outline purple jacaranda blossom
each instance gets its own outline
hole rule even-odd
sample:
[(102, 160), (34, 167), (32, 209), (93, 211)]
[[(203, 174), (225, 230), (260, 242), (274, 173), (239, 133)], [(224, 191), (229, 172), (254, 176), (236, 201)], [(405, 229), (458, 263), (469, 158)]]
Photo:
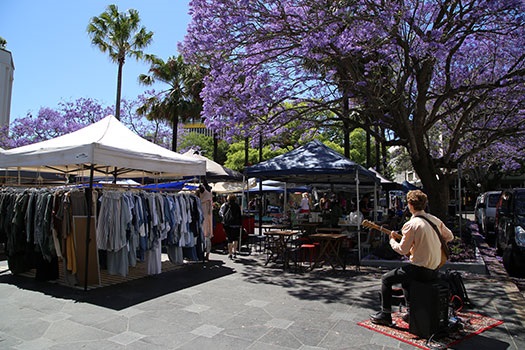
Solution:
[[(42, 107), (36, 115), (29, 114), (21, 118), (14, 119), (9, 126), (0, 129), (0, 147), (8, 149), (38, 142), (53, 138), (75, 131), (114, 113), (114, 106), (104, 106), (95, 99), (87, 98), (80, 98), (74, 101), (60, 102), (57, 108)], [(137, 115), (136, 110), (144, 97), (140, 95), (137, 101), (121, 100), (121, 122), (137, 134), (168, 149), (171, 144), (172, 133), (171, 128), (167, 123), (160, 121), (151, 121)]]
[[(523, 2), (518, 0), (493, 0), (441, 1), (419, 0), (392, 1), (368, 0), (323, 2), (310, 0), (276, 0), (254, 1), (222, 0), (191, 0), (190, 5), (191, 20), (187, 35), (179, 48), (187, 61), (210, 67), (202, 95), (204, 101), (203, 115), (209, 128), (226, 128), (230, 136), (254, 137), (284, 132), (291, 119), (308, 121), (319, 127), (343, 127), (346, 134), (356, 127), (364, 128), (386, 145), (404, 146), (410, 154), (412, 163), (430, 197), (431, 205), (438, 214), (445, 213), (448, 202), (448, 186), (458, 166), (470, 164), (482, 152), (487, 160), (491, 154), (516, 160), (516, 148), (508, 148), (502, 153), (505, 136), (512, 135), (521, 141), (525, 132), (525, 87), (523, 83), (525, 72), (525, 10)], [(296, 110), (298, 113), (283, 113), (284, 108)], [(376, 132), (379, 125), (384, 133)]]

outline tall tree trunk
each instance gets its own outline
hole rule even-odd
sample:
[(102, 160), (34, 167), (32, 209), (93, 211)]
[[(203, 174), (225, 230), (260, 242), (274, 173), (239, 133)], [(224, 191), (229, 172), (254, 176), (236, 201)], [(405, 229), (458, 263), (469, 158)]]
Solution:
[(349, 96), (348, 90), (345, 86), (343, 93), (342, 109), (343, 119), (343, 128), (344, 146), (343, 144), (344, 150), (344, 155), (346, 158), (350, 158), (350, 123), (349, 119), (350, 117), (349, 104), (349, 100), (348, 96)]
[[(384, 139), (383, 140), (381, 144), (382, 146), (381, 152), (382, 156), (382, 167), (383, 169), (387, 169), (388, 164), (387, 151), (387, 147), (386, 147)], [(381, 129), (381, 131), (383, 138), (385, 135), (385, 131), (382, 127)]]
[(450, 179), (447, 175), (436, 176), (437, 172), (432, 170), (433, 166), (432, 161), (428, 157), (423, 157), (418, 160), (412, 159), (412, 164), (422, 183), (424, 192), (427, 194), (429, 206), (428, 211), (433, 214), (444, 220), (448, 217), (448, 206), (450, 197), (449, 192)]
[(350, 158), (350, 124), (348, 120), (346, 118), (343, 122), (344, 146), (344, 155), (346, 158)]
[(117, 120), (120, 120), (120, 110), (121, 100), (122, 80), (122, 74), (124, 62), (123, 58), (121, 61), (120, 59), (118, 65), (117, 84), (116, 103), (115, 112), (115, 116)]
[(426, 107), (428, 102), (427, 95), (432, 79), (433, 70), (435, 59), (431, 57), (427, 57), (419, 62), (416, 69), (417, 92), (418, 92), (414, 108), (412, 122), (412, 128), (410, 144), (410, 151), (412, 164), (422, 182), (424, 190), (427, 194), (429, 203), (429, 211), (443, 220), (447, 218), (449, 199), (449, 190), (450, 181), (448, 177), (441, 169), (437, 167), (426, 144), (424, 139), (425, 131), (425, 122), (427, 114)]
[(214, 131), (213, 134), (213, 159), (216, 163), (217, 162), (218, 156), (218, 135), (216, 131)]
[[(381, 156), (380, 149), (380, 141), (379, 137), (375, 137), (375, 167), (376, 171), (381, 172), (382, 170), (380, 159), (380, 154)], [(377, 125), (374, 127), (376, 135), (380, 134), (379, 133), (379, 128)]]
[(172, 141), (172, 151), (175, 152), (176, 152), (177, 148), (178, 136), (178, 129), (179, 117), (178, 112), (174, 114), (174, 115), (172, 127), (172, 134), (173, 132)]
[(244, 151), (245, 155), (245, 160), (244, 164), (245, 166), (249, 166), (249, 138), (247, 137), (245, 137)]
[(262, 162), (263, 160), (263, 140), (262, 133), (259, 133), (259, 162)]
[(366, 168), (372, 167), (371, 166), (371, 135), (367, 130), (366, 135)]

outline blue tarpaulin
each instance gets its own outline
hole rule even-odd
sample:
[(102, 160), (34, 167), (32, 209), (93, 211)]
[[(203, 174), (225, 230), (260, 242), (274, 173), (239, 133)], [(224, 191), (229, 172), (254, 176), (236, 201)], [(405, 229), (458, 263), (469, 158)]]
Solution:
[[(154, 190), (171, 190), (175, 191), (184, 189), (186, 184), (186, 181), (176, 181), (178, 182), (173, 182), (154, 184), (150, 184), (139, 187), (143, 189)], [(191, 188), (189, 189), (196, 189), (195, 185), (191, 187), (195, 187), (195, 188)]]

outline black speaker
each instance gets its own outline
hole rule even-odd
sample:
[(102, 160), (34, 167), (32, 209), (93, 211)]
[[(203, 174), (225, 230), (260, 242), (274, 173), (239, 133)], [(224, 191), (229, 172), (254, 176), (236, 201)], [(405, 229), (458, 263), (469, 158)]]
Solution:
[(447, 328), (448, 324), (448, 311), (450, 295), (448, 284), (444, 281), (437, 280), (430, 282), (419, 282), (415, 281), (411, 282), (410, 291), (410, 316), (409, 329), (410, 333), (414, 334), (422, 338), (428, 338), (434, 334)]

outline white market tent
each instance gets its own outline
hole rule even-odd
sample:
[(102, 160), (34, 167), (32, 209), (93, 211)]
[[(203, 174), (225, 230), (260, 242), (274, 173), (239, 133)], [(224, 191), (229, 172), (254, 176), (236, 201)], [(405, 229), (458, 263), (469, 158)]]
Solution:
[(206, 175), (206, 165), (204, 161), (182, 155), (171, 151), (144, 139), (130, 130), (113, 116), (110, 115), (95, 123), (74, 132), (52, 139), (4, 151), (0, 156), (0, 168), (15, 168), (23, 170), (35, 170), (60, 172), (66, 174), (76, 174), (92, 167), (95, 174), (135, 177), (147, 176), (152, 177), (177, 177)]
[[(95, 123), (74, 132), (52, 139), (0, 152), (0, 168), (15, 168), (21, 170), (54, 171), (66, 174), (77, 174), (85, 170), (89, 170), (89, 192), (93, 187), (93, 174), (112, 175), (116, 178), (124, 175), (128, 177), (136, 176), (165, 177), (201, 176), (206, 174), (206, 162), (173, 152), (142, 138), (130, 130), (113, 116), (110, 115)], [(88, 212), (86, 224), (86, 243), (85, 282), (84, 289), (87, 290), (87, 283), (89, 248), (91, 225), (91, 198), (88, 194)]]
[(206, 157), (199, 154), (196, 150), (191, 149), (186, 152), (181, 154), (196, 159), (202, 160), (206, 162), (206, 177), (208, 181), (217, 181), (221, 180), (228, 181), (243, 181), (243, 174), (233, 170), (225, 167), (218, 163)]
[(238, 193), (246, 191), (246, 190), (254, 187), (257, 183), (255, 178), (251, 178), (246, 181), (241, 181), (231, 182), (233, 181), (216, 182), (211, 184), (213, 192), (220, 194)]

